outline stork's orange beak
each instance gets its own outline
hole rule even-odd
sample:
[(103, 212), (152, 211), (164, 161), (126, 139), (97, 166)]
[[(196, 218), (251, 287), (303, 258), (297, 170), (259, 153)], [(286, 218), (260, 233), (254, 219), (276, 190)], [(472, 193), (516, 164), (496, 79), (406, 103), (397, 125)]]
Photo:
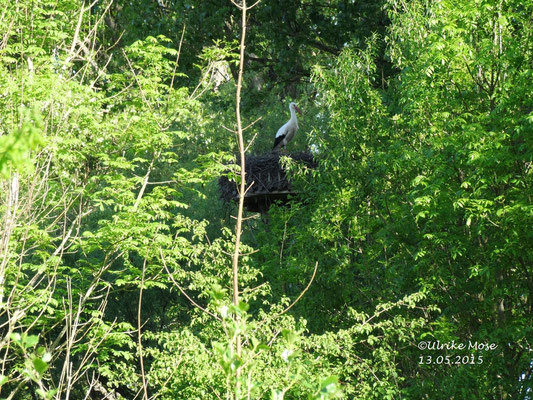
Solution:
[(303, 114), (300, 108), (296, 105), (294, 105), (295, 108), (297, 112), (301, 115), (303, 115)]

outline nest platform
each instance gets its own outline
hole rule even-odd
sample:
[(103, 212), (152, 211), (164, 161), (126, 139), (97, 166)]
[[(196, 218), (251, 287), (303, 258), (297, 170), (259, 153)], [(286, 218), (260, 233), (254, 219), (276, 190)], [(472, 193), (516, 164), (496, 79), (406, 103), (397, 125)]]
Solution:
[[(312, 154), (307, 152), (288, 154), (273, 153), (255, 156), (251, 155), (246, 155), (246, 186), (247, 190), (244, 201), (244, 206), (248, 211), (266, 213), (273, 202), (287, 203), (289, 196), (298, 194), (292, 188), (287, 176), (286, 172), (280, 163), (280, 157), (287, 156), (297, 162), (302, 163), (309, 168), (315, 168), (317, 164), (314, 160)], [(233, 201), (237, 202), (239, 198), (236, 183), (229, 180), (226, 176), (222, 176), (219, 180), (219, 187), (221, 194), (221, 198), (228, 202)], [(235, 163), (240, 164), (240, 159), (238, 158)]]

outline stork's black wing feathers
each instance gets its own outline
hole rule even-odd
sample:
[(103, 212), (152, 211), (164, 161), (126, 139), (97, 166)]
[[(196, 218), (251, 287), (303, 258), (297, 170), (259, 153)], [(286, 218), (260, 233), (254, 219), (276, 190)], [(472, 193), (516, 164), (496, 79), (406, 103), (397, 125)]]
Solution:
[(275, 150), (280, 143), (285, 139), (286, 135), (280, 135), (275, 138), (274, 147), (273, 145), (273, 150)]

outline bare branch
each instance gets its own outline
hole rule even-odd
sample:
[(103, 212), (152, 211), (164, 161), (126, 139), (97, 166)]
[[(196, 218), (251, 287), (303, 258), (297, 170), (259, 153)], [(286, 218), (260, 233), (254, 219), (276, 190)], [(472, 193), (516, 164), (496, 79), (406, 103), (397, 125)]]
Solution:
[(255, 183), (255, 181), (252, 181), (248, 187), (246, 189), (243, 195), (243, 197), (245, 197), (247, 193), (252, 187)]
[[(260, 214), (255, 214), (251, 215), (247, 217), (242, 217), (243, 221), (245, 221), (253, 219), (257, 219), (259, 215)], [(238, 218), (232, 215), (230, 216), (231, 218), (236, 220)]]
[(244, 131), (250, 128), (251, 127), (260, 120), (262, 119), (262, 116), (258, 118), (248, 125), (242, 129)]
[(221, 125), (224, 129), (232, 133), (237, 134), (237, 131), (229, 128), (223, 125)]
[(139, 191), (138, 195), (133, 207), (133, 210), (136, 211), (141, 201), (145, 191), (148, 184), (149, 178), (152, 171), (155, 160), (159, 157), (160, 153), (160, 151), (158, 151), (154, 153), (154, 154), (146, 173), (143, 179), (143, 182), (140, 190)]
[(253, 8), (261, 2), (261, 0), (257, 0), (253, 5), (248, 7), (247, 10), (249, 10)]
[[(245, 150), (241, 117), (240, 105), (245, 52), (246, 24), (246, 0), (242, 0), (242, 6), (240, 6), (233, 0), (231, 0), (233, 4), (237, 6), (242, 11), (241, 32), (239, 67), (236, 92), (236, 112), (237, 128), (238, 144), (240, 156), (240, 183), (239, 198), (235, 237), (235, 247), (232, 262), (232, 274), (233, 302), (234, 306), (238, 307), (239, 299), (238, 272), (240, 252), (240, 247), (242, 228), (242, 222), (245, 192), (246, 178), (245, 161)], [(240, 397), (240, 378), (242, 366), (236, 369), (235, 374), (236, 378), (235, 383), (235, 399)], [(235, 350), (237, 357), (241, 356), (242, 339), (240, 334), (236, 334), (235, 341)], [(235, 314), (235, 322), (237, 322), (239, 317)]]
[(69, 53), (69, 58), (68, 56), (67, 61), (73, 58), (75, 54), (74, 51), (79, 37), (79, 33), (81, 26), (83, 18), (83, 15), (86, 10), (84, 6), (84, 3), (82, 3), (77, 23), (74, 34), (73, 39)]
[(311, 278), (307, 286), (293, 302), (279, 314), (277, 315), (278, 317), (282, 315), (291, 309), (302, 297), (307, 291), (310, 287), (313, 281), (317, 271), (318, 265), (318, 260), (315, 265), (313, 273)]
[(258, 135), (258, 133), (254, 134), (254, 135), (245, 149), (245, 152), (248, 151), (248, 150), (251, 146), (257, 137)]
[(172, 76), (170, 87), (171, 88), (173, 88), (173, 85), (177, 68), (179, 63), (180, 53), (181, 55), (181, 49), (183, 41), (186, 25), (184, 24), (179, 44), (178, 51)]
[(146, 269), (147, 259), (145, 258), (143, 263), (142, 270), (141, 282), (139, 292), (138, 304), (137, 323), (137, 329), (138, 347), (140, 363), (143, 388), (143, 400), (148, 400), (147, 384), (146, 380), (146, 376), (144, 367), (143, 350), (142, 343), (141, 320), (142, 303), (143, 289)]
[(172, 275), (166, 264), (166, 262), (161, 248), (159, 249), (161, 258), (163, 265), (173, 283), (186, 298), (196, 307), (205, 313), (218, 320), (221, 321), (221, 318), (220, 318), (203, 307), (201, 306), (192, 299), (176, 281)]
[(231, 1), (235, 6), (241, 10), (246, 11), (245, 8), (245, 3), (244, 1), (242, 6), (237, 3), (236, 1), (232, 0)]

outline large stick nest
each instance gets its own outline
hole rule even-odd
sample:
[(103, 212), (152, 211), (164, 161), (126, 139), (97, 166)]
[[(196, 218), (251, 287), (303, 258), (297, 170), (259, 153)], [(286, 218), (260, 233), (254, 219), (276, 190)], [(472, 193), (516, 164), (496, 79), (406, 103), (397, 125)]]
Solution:
[[(279, 199), (283, 200), (290, 194), (292, 194), (291, 185), (287, 177), (286, 172), (280, 163), (280, 157), (285, 156), (289, 157), (295, 161), (303, 163), (309, 168), (315, 168), (317, 164), (314, 160), (312, 154), (307, 152), (287, 154), (272, 153), (264, 155), (255, 156), (251, 155), (246, 155), (246, 186), (247, 190), (245, 198), (245, 204), (250, 211), (265, 211), (272, 201)], [(228, 202), (238, 200), (238, 196), (237, 185), (234, 181), (230, 181), (227, 176), (222, 176), (219, 180), (219, 186), (221, 194), (221, 198)], [(236, 163), (240, 166), (240, 159), (237, 157)]]

